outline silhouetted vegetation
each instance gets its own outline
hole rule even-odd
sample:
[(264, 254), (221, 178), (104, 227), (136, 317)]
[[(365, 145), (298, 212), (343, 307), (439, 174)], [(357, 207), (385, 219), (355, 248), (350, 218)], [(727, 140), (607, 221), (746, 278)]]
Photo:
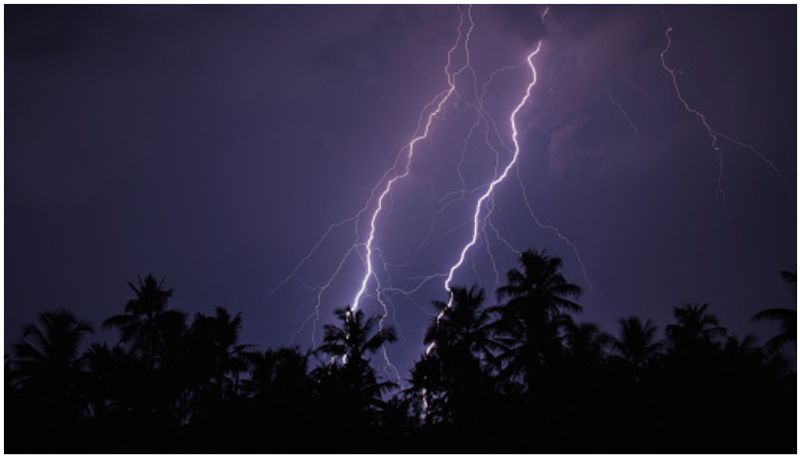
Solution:
[[(592, 323), (576, 321), (582, 290), (561, 274), (561, 260), (544, 252), (526, 251), (497, 292), (498, 306), (488, 306), (485, 291), (477, 286), (454, 289), (451, 300), (433, 302), (436, 313), (423, 339), (428, 348), (415, 363), (403, 388), (375, 371), (370, 359), (398, 338), (391, 327), (381, 327), (377, 318), (348, 308), (336, 309), (337, 325), (325, 325), (323, 344), (307, 353), (296, 347), (261, 350), (238, 340), (243, 317), (220, 307), (211, 315), (190, 315), (168, 307), (172, 291), (151, 276), (130, 285), (133, 295), (121, 314), (107, 318), (102, 326), (118, 330), (116, 343), (87, 343), (93, 327), (67, 311), (46, 312), (24, 330), (5, 362), (5, 433), (7, 452), (438, 452), (796, 452), (796, 368), (784, 358), (780, 349), (796, 342), (796, 309), (768, 308), (753, 317), (778, 321), (781, 332), (760, 347), (752, 336), (736, 337), (721, 325), (708, 304), (687, 304), (673, 308), (674, 321), (664, 327), (663, 339), (653, 321), (633, 316), (622, 318), (611, 334)], [(794, 273), (782, 273), (788, 284), (795, 288)]]

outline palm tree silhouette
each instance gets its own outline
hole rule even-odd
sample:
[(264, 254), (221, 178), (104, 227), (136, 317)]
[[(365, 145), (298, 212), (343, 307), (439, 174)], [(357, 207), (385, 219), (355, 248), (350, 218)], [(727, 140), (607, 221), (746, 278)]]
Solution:
[(581, 363), (586, 364), (601, 362), (605, 354), (606, 347), (610, 345), (613, 341), (613, 337), (602, 331), (595, 323), (582, 323), (578, 324), (571, 322), (566, 325), (565, 342), (571, 356)]
[(676, 349), (689, 348), (696, 348), (698, 344), (711, 344), (717, 342), (718, 338), (723, 336), (727, 333), (725, 328), (721, 327), (718, 319), (714, 315), (707, 312), (708, 304), (697, 305), (691, 304), (687, 304), (681, 307), (674, 307), (673, 312), (678, 324), (671, 324), (666, 326), (666, 334)]
[(336, 309), (335, 314), (341, 322), (341, 327), (329, 324), (324, 326), (324, 341), (317, 350), (343, 360), (346, 366), (366, 363), (365, 356), (379, 350), (383, 345), (397, 340), (396, 331), (391, 327), (386, 327), (373, 332), (381, 319), (377, 316), (366, 318), (362, 310), (352, 311), (349, 307)]
[(642, 323), (638, 317), (634, 316), (619, 320), (620, 328), (620, 332), (619, 337), (613, 339), (613, 348), (621, 355), (622, 359), (636, 370), (640, 370), (646, 368), (658, 354), (663, 345), (655, 339), (657, 328), (650, 319)]
[(234, 394), (239, 388), (240, 373), (248, 368), (249, 351), (254, 345), (246, 344), (238, 344), (242, 321), (240, 313), (232, 316), (225, 307), (215, 307), (215, 316), (206, 316), (200, 313), (196, 316), (189, 331), (189, 335), (195, 367), (201, 368), (200, 377), (213, 381), (213, 388), (220, 398), (224, 398), (229, 387)]
[(435, 320), (425, 333), (424, 344), (434, 344), (434, 351), (440, 351), (444, 348), (462, 348), (469, 353), (476, 354), (489, 364), (495, 363), (494, 351), (501, 348), (493, 338), (493, 332), (491, 322), (491, 311), (481, 307), (485, 299), (484, 290), (474, 285), (469, 289), (458, 287), (452, 288), (452, 305), (448, 307), (448, 303), (443, 301), (436, 301), (432, 303), (440, 317)]
[(416, 395), (414, 405), (429, 423), (447, 421), (465, 424), (476, 419), (481, 407), (482, 399), (490, 390), (488, 373), (484, 368), (493, 371), (500, 367), (494, 352), (502, 348), (493, 338), (491, 311), (482, 307), (485, 297), (484, 291), (473, 286), (469, 289), (458, 287), (452, 288), (452, 302), (434, 301), (433, 305), (439, 312), (426, 332), (424, 340), (425, 345), (433, 344), (432, 350), (420, 359), (412, 370), (411, 387), (409, 391)]
[(84, 366), (87, 375), (84, 379), (84, 389), (89, 403), (90, 415), (101, 420), (112, 411), (122, 411), (128, 408), (131, 403), (132, 380), (131, 369), (134, 365), (130, 357), (123, 349), (118, 346), (111, 348), (105, 343), (92, 343), (83, 356)]
[(386, 344), (398, 340), (393, 327), (386, 327), (375, 330), (380, 320), (378, 316), (366, 318), (362, 310), (353, 311), (348, 307), (334, 310), (335, 314), (341, 322), (341, 327), (329, 324), (324, 326), (324, 339), (317, 351), (332, 356), (334, 360), (341, 360), (343, 365), (340, 369), (338, 364), (334, 363), (320, 370), (318, 374), (338, 382), (344, 383), (344, 388), (353, 396), (358, 398), (357, 404), (361, 404), (364, 409), (382, 405), (381, 395), (397, 385), (388, 381), (380, 382), (366, 357), (378, 351)]
[(39, 317), (39, 325), (31, 324), (26, 325), (23, 329), (21, 341), (13, 345), (15, 357), (12, 361), (15, 376), (23, 383), (34, 382), (50, 383), (54, 382), (59, 383), (72, 378), (79, 369), (78, 353), (81, 343), (86, 335), (92, 332), (91, 325), (78, 319), (68, 310), (41, 313)]
[(277, 398), (283, 397), (282, 393), (303, 390), (302, 385), (308, 382), (307, 375), (308, 355), (302, 353), (296, 347), (292, 348), (282, 348), (276, 351), (269, 349), (262, 353), (251, 352), (246, 355), (250, 368), (250, 377), (242, 383), (250, 393), (257, 397), (278, 392)]
[(316, 369), (312, 375), (315, 381), (315, 396), (322, 408), (336, 411), (339, 418), (334, 422), (324, 418), (324, 427), (335, 436), (339, 442), (354, 446), (364, 442), (361, 430), (377, 427), (376, 421), (385, 404), (382, 396), (397, 385), (392, 382), (379, 380), (367, 357), (381, 349), (386, 344), (396, 341), (397, 337), (395, 331), (392, 327), (379, 328), (379, 317), (374, 316), (366, 318), (362, 310), (354, 311), (347, 307), (334, 310), (335, 314), (340, 321), (340, 326), (328, 324), (324, 326), (324, 343), (314, 352), (326, 354), (332, 358), (332, 362)]
[(39, 314), (38, 323), (24, 326), (21, 340), (13, 345), (14, 358), (10, 362), (10, 376), (15, 384), (10, 392), (13, 398), (23, 400), (24, 407), (12, 401), (11, 414), (7, 416), (11, 422), (20, 421), (21, 431), (14, 428), (12, 434), (28, 435), (28, 442), (17, 443), (29, 448), (28, 452), (45, 450), (63, 452), (64, 448), (72, 446), (77, 426), (85, 413), (83, 396), (80, 388), (83, 378), (79, 353), (80, 346), (85, 336), (92, 332), (91, 326), (75, 317), (71, 312), (63, 310)]
[(145, 360), (150, 361), (154, 358), (159, 358), (169, 344), (179, 341), (185, 328), (186, 317), (184, 313), (166, 308), (169, 299), (173, 293), (173, 289), (163, 289), (163, 280), (159, 283), (151, 274), (144, 279), (138, 278), (138, 286), (128, 282), (129, 287), (134, 291), (135, 297), (127, 302), (124, 314), (116, 315), (106, 319), (103, 323), (103, 328), (110, 328), (115, 327), (119, 329), (121, 342), (129, 345), (131, 350)]
[(508, 299), (504, 304), (493, 308), (498, 317), (495, 327), (498, 335), (497, 340), (508, 348), (502, 355), (503, 359), (508, 362), (507, 369), (509, 373), (524, 371), (526, 377), (529, 381), (533, 371), (547, 363), (547, 359), (555, 357), (561, 349), (559, 330), (568, 320), (569, 313), (576, 313), (582, 310), (581, 306), (571, 300), (580, 296), (582, 292), (580, 287), (567, 281), (561, 273), (562, 262), (560, 258), (547, 255), (545, 251), (535, 251), (527, 250), (520, 255), (521, 270), (514, 268), (507, 273), (508, 284), (497, 289), (498, 299)]
[[(770, 308), (761, 311), (753, 316), (751, 320), (758, 321), (768, 320), (778, 322), (780, 326), (780, 333), (767, 341), (766, 346), (769, 351), (774, 352), (778, 350), (786, 344), (792, 341), (796, 341), (797, 325), (797, 310), (789, 308)], [(792, 288), (796, 296), (796, 273), (788, 271), (782, 271), (781, 274), (788, 285)]]

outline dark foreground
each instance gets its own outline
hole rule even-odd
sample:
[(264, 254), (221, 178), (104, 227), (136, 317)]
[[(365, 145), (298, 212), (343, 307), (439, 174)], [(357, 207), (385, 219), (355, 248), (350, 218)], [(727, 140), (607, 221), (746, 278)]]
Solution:
[[(430, 354), (419, 359), (402, 389), (377, 374), (369, 359), (383, 346), (397, 339), (391, 327), (378, 331), (377, 318), (338, 309), (339, 326), (326, 326), (324, 342), (317, 350), (306, 354), (295, 348), (261, 351), (237, 341), (242, 318), (219, 307), (214, 316), (189, 316), (167, 306), (172, 292), (150, 277), (132, 286), (134, 294), (122, 314), (108, 318), (102, 325), (119, 329), (118, 342), (82, 344), (92, 328), (65, 310), (42, 314), (38, 323), (27, 326), (5, 363), (5, 452), (514, 452), (537, 453), (647, 452), (796, 453), (796, 372), (782, 355), (782, 349), (796, 345), (796, 310), (769, 308), (755, 317), (780, 321), (783, 331), (761, 346), (752, 338), (730, 336), (704, 304), (675, 307), (674, 321), (665, 327), (662, 338), (651, 321), (632, 317), (622, 319), (614, 337), (593, 324), (576, 322), (580, 289), (560, 275), (560, 259), (528, 250), (508, 275), (508, 284), (498, 290), (501, 306), (485, 308), (482, 289), (455, 289), (452, 308), (435, 301), (443, 317), (430, 327), (425, 341), (436, 344)], [(794, 288), (794, 274), (785, 273), (786, 280)]]

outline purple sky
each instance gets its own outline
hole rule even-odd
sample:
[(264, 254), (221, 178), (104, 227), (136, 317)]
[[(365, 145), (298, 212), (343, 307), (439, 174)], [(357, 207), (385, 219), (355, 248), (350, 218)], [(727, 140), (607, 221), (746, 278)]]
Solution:
[[(191, 312), (210, 312), (217, 304), (244, 313), (243, 340), (269, 346), (286, 345), (314, 307), (316, 293), (306, 288), (327, 282), (358, 232), (365, 237), (368, 221), (335, 229), (294, 278), (269, 297), (331, 224), (354, 215), (415, 130), (422, 107), (448, 85), (443, 68), (460, 19), (456, 6), (10, 6), (5, 6), (5, 71), (6, 344), (19, 335), (19, 327), (45, 309), (68, 308), (95, 323), (120, 311), (131, 294), (125, 282), (151, 272), (176, 290), (172, 305)], [(541, 37), (542, 49), (535, 61), (540, 79), (519, 119), (521, 151), (519, 169), (531, 206), (542, 223), (554, 225), (578, 247), (593, 287), (589, 287), (569, 245), (531, 221), (515, 176), (496, 188), (493, 224), (517, 248), (543, 248), (563, 258), (567, 277), (585, 287), (583, 319), (616, 331), (616, 319), (633, 314), (667, 323), (674, 305), (704, 301), (735, 333), (771, 333), (769, 324), (750, 324), (749, 317), (763, 307), (792, 306), (794, 297), (777, 272), (796, 269), (796, 6), (680, 6), (658, 7), (553, 6), (542, 26), (540, 5), (506, 7), (475, 5), (470, 57), (481, 86), (494, 68), (520, 64)], [(443, 211), (432, 226), (437, 198), (461, 187), (455, 166), (464, 151), (463, 174), (469, 188), (488, 182), (494, 173), (495, 155), (485, 144), (483, 124), (464, 142), (475, 118), (472, 76), (457, 78), (459, 94), (417, 149), (410, 176), (395, 188), (379, 221), (376, 242), (388, 266), (380, 272), (384, 285), (410, 289), (421, 276), (447, 271), (468, 238), (476, 192)], [(393, 296), (389, 323), (397, 325), (401, 340), (389, 352), (403, 370), (418, 356), (434, 299), (445, 299), (441, 280), (434, 280), (410, 297)], [(718, 158), (699, 119), (683, 109), (658, 56), (666, 44), (664, 18), (674, 27), (668, 64), (686, 73), (678, 81), (687, 101), (705, 114), (713, 128), (754, 146), (780, 168), (786, 183), (751, 151), (722, 139), (724, 208), (717, 188)], [(531, 75), (524, 67), (499, 74), (484, 99), (504, 142), (510, 143), (508, 117)], [(351, 301), (363, 269), (353, 255), (323, 296), (319, 327), (332, 319), (332, 310)], [(495, 279), (483, 237), (456, 276), (454, 284), (481, 283), (492, 302)], [(489, 245), (501, 274), (514, 264), (514, 255), (489, 231)], [(294, 342), (307, 346), (312, 339), (310, 323), (295, 334)], [(373, 297), (365, 298), (362, 310), (380, 312)], [(639, 132), (632, 127), (609, 96), (609, 91)], [(463, 53), (454, 53), (454, 65), (463, 62)]]

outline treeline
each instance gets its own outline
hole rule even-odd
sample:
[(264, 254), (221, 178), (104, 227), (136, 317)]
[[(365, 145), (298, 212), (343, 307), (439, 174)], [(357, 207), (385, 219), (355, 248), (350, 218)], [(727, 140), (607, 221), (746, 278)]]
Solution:
[[(376, 373), (369, 359), (397, 338), (392, 327), (379, 328), (377, 316), (337, 309), (338, 325), (325, 325), (324, 342), (308, 353), (295, 347), (264, 351), (239, 341), (241, 317), (218, 307), (213, 315), (190, 315), (167, 306), (173, 292), (150, 276), (131, 285), (134, 295), (121, 314), (106, 319), (101, 325), (119, 330), (116, 344), (84, 342), (93, 327), (68, 311), (44, 312), (36, 323), (26, 326), (5, 362), (5, 452), (527, 452), (796, 452), (796, 368), (781, 355), (781, 346), (796, 344), (796, 310), (768, 308), (753, 318), (779, 320), (782, 332), (764, 344), (731, 335), (705, 305), (689, 304), (674, 308), (674, 321), (665, 327), (662, 338), (653, 321), (624, 317), (613, 335), (594, 324), (576, 321), (581, 290), (561, 275), (561, 260), (543, 252), (525, 251), (507, 275), (507, 284), (497, 290), (499, 306), (487, 307), (482, 288), (454, 289), (451, 303), (433, 302), (439, 317), (432, 321), (425, 336), (427, 350), (413, 366), (404, 389)], [(794, 274), (784, 273), (785, 279), (795, 288)]]

